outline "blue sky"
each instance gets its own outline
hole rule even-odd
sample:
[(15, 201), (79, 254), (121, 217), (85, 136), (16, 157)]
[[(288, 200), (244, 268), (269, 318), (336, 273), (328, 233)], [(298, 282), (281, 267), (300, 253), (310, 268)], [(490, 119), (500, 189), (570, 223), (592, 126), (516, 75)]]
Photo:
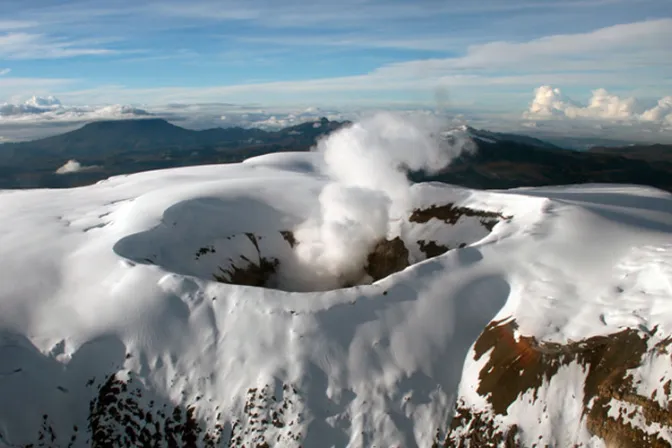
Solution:
[(542, 85), (560, 86), (567, 96), (587, 99), (593, 89), (604, 88), (618, 95), (633, 96), (652, 102), (672, 92), (672, 0), (481, 0), (477, 2), (442, 0), (308, 0), (132, 1), (0, 0), (0, 102), (17, 103), (33, 95), (55, 95), (68, 104), (164, 104), (174, 102), (217, 102), (270, 105), (341, 105), (432, 104), (437, 98), (458, 108), (520, 113), (532, 99), (534, 89)]

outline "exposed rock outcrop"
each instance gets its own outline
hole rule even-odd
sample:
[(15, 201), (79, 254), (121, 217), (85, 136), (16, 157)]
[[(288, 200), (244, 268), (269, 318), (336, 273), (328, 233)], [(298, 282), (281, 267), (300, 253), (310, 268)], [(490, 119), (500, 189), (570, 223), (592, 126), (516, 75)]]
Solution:
[[(473, 409), (463, 401), (458, 401), (448, 437), (434, 446), (455, 447), (470, 447), (520, 446), (515, 425), (504, 427), (497, 424), (497, 416), (506, 416), (512, 404), (524, 394), (531, 391), (536, 402), (541, 386), (547, 385), (560, 368), (576, 363), (585, 370), (582, 405), (588, 431), (603, 440), (608, 446), (631, 447), (669, 447), (670, 443), (657, 434), (645, 431), (632, 422), (634, 414), (641, 416), (648, 425), (663, 428), (669, 433), (672, 429), (672, 397), (669, 387), (665, 388), (667, 408), (662, 408), (656, 399), (638, 394), (630, 370), (640, 367), (645, 358), (660, 355), (661, 343), (649, 348), (649, 341), (655, 332), (650, 333), (630, 328), (608, 335), (601, 335), (565, 344), (538, 341), (537, 338), (513, 334), (518, 329), (515, 320), (494, 321), (486, 327), (474, 346), (475, 361), (487, 355), (487, 361), (480, 370), (477, 393), (487, 400), (492, 413)], [(557, 408), (548, 412), (563, 412)]]
[(409, 222), (425, 223), (434, 218), (443, 221), (448, 224), (455, 225), (462, 216), (480, 218), (480, 223), (490, 232), (498, 222), (508, 220), (512, 218), (511, 216), (505, 216), (500, 213), (474, 209), (466, 207), (456, 206), (453, 202), (442, 206), (432, 205), (431, 207), (423, 209), (415, 209), (410, 217)]
[(379, 280), (404, 269), (410, 265), (409, 260), (409, 252), (401, 238), (397, 237), (391, 240), (383, 240), (376, 244), (372, 251), (367, 258), (367, 264), (365, 268), (366, 273), (375, 281)]

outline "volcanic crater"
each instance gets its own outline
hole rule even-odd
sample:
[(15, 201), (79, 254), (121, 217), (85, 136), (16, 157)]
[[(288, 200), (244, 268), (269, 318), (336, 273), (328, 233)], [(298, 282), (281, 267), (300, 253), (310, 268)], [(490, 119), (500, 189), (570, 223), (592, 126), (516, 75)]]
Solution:
[[(115, 245), (115, 252), (134, 263), (156, 265), (170, 272), (228, 284), (267, 288), (291, 292), (305, 292), (343, 288), (372, 283), (421, 261), (441, 255), (450, 250), (464, 248), (486, 237), (498, 223), (512, 218), (501, 213), (461, 206), (451, 202), (414, 209), (397, 224), (398, 234), (381, 238), (371, 246), (365, 261), (357, 270), (359, 274), (329, 282), (313, 281), (318, 274), (311, 271), (313, 267), (299, 260), (295, 251), (301, 243), (297, 238), (292, 225), (297, 221), (266, 204), (256, 202), (247, 207), (250, 215), (243, 217), (226, 215), (227, 201), (208, 198), (187, 201), (166, 210), (161, 224), (149, 230), (125, 237)], [(231, 220), (239, 220), (235, 225), (231, 225)]]

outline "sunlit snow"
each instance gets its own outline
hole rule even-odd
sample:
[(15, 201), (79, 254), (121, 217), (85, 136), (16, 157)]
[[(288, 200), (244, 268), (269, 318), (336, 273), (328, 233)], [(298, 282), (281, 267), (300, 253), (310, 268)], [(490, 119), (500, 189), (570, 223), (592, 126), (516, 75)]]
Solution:
[[(210, 432), (219, 425), (223, 447), (232, 432), (241, 438), (236, 446), (256, 446), (261, 435), (273, 446), (327, 447), (332, 446), (427, 447), (449, 427), (458, 393), (472, 404), (487, 407), (483, 399), (474, 392), (482, 362), (474, 361), (471, 347), (490, 320), (514, 317), (522, 334), (560, 343), (634, 327), (669, 335), (672, 331), (672, 196), (651, 188), (622, 185), (587, 185), (478, 192), (444, 184), (409, 185), (393, 217), (407, 217), (416, 209), (449, 204), (506, 215), (487, 233), (476, 222), (462, 217), (453, 227), (434, 219), (423, 225), (405, 219), (383, 231), (401, 236), (418, 262), (377, 282), (343, 289), (301, 293), (216, 282), (209, 273), (230, 257), (244, 255), (243, 241), (226, 238), (252, 232), (272, 248), (284, 244), (278, 231), (297, 229), (319, 211), (323, 188), (335, 179), (324, 171), (324, 152), (266, 155), (240, 164), (181, 168), (115, 177), (92, 186), (68, 190), (0, 191), (0, 285), (0, 447), (36, 443), (42, 427), (53, 428), (53, 446), (87, 446), (91, 403), (112, 373), (140, 390), (133, 400), (146, 412), (163, 406), (195, 409), (194, 418)], [(581, 365), (569, 364), (542, 387), (551, 420), (538, 427), (536, 414), (543, 404), (527, 404), (528, 394), (512, 405), (504, 423), (515, 422), (529, 437), (543, 435), (551, 446), (580, 443), (595, 447), (576, 406), (569, 406), (561, 391), (579, 391), (584, 375)], [(443, 255), (423, 261), (414, 242), (430, 235), (446, 240), (455, 236), (454, 247)], [(653, 360), (636, 374), (648, 378), (638, 387), (648, 395), (656, 388), (656, 377), (670, 374), (669, 366)], [(250, 402), (269, 419), (265, 427), (251, 416)], [(569, 425), (573, 430), (558, 436), (552, 429)], [(124, 425), (114, 429), (122, 438)]]

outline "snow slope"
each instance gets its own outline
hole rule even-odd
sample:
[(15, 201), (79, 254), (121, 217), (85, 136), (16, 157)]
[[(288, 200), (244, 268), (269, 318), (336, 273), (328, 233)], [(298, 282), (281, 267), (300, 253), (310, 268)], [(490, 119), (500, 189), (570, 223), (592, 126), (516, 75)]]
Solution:
[[(66, 190), (0, 191), (0, 424), (0, 446), (179, 446), (427, 447), (432, 446), (496, 446), (500, 432), (523, 446), (607, 445), (591, 428), (582, 399), (589, 368), (578, 358), (562, 363), (535, 388), (521, 389), (502, 414), (494, 389), (480, 393), (484, 366), (499, 352), (497, 346), (479, 354), (482, 331), (504, 321), (516, 321), (511, 342), (533, 337), (542, 353), (546, 343), (561, 345), (631, 329), (647, 338), (647, 354), (627, 372), (639, 394), (668, 408), (672, 366), (660, 343), (672, 334), (672, 196), (655, 189), (622, 185), (589, 185), (497, 191), (473, 191), (443, 184), (413, 184), (405, 215), (391, 227), (408, 248), (410, 267), (371, 284), (318, 292), (293, 292), (216, 282), (212, 276), (220, 265), (266, 253), (282, 260), (278, 283), (293, 291), (309, 290), (310, 266), (292, 265), (292, 247), (280, 232), (295, 229), (309, 217), (327, 180), (314, 153), (268, 155), (236, 165), (190, 167), (116, 177), (88, 187)], [(461, 216), (454, 224), (434, 218), (421, 222), (410, 219), (414, 211), (447, 204), (501, 215), (490, 231), (479, 217)], [(632, 401), (614, 399), (609, 411), (645, 431), (671, 442), (670, 428), (644, 416)], [(450, 429), (456, 403), (463, 415), (479, 414), (493, 437), (488, 441), (473, 439), (479, 427), (465, 417)], [(420, 248), (419, 240), (432, 241), (452, 249), (429, 260)], [(250, 243), (247, 233), (254, 234), (259, 247)]]

